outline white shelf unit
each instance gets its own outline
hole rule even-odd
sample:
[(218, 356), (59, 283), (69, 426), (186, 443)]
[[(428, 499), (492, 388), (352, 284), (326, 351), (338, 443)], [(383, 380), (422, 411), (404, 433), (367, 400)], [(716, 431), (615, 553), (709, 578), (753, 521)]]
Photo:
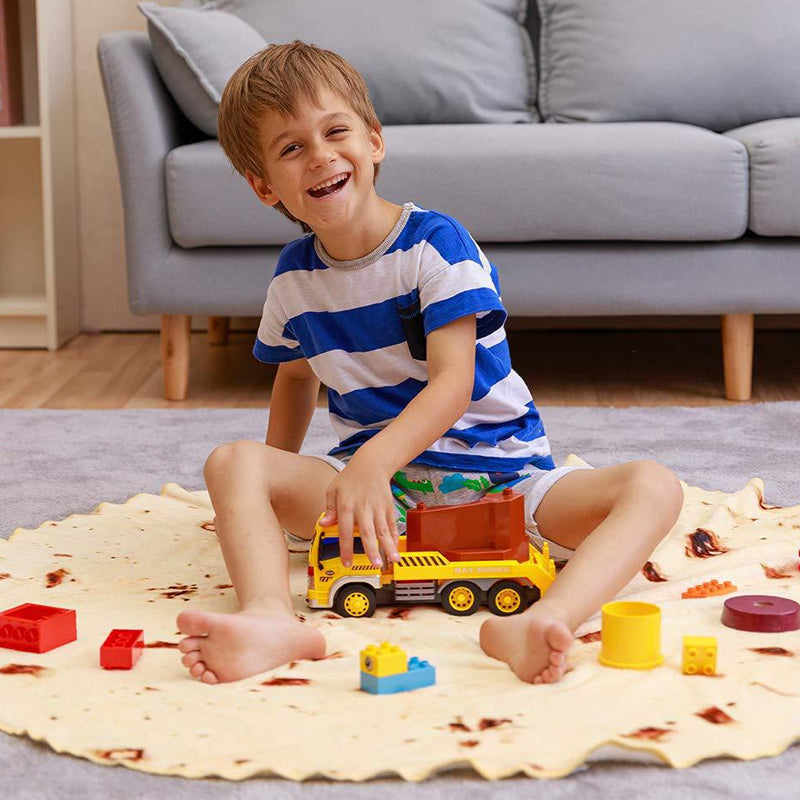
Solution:
[(21, 125), (0, 127), (0, 348), (46, 348), (54, 350), (79, 331), (80, 315), (74, 92), (72, 0), (20, 0), (24, 119)]

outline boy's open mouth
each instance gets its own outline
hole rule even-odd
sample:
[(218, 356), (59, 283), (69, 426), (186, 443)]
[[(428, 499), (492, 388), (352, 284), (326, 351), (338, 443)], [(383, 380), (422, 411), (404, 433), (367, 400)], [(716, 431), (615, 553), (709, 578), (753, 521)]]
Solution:
[(350, 172), (339, 175), (337, 181), (329, 185), (323, 186), (317, 189), (311, 189), (307, 190), (312, 197), (319, 198), (334, 194), (343, 188), (349, 180), (350, 176)]

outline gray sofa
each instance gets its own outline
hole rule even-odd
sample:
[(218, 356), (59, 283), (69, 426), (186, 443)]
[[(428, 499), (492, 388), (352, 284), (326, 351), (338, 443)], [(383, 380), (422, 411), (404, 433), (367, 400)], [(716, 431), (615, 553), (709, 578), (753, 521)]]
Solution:
[[(511, 315), (537, 316), (714, 314), (721, 316), (726, 394), (731, 400), (747, 400), (751, 391), (753, 315), (800, 312), (800, 96), (800, 10), (792, 0), (705, 0), (701, 14), (689, 0), (667, 4), (653, 0), (540, 0), (532, 4), (525, 25), (536, 48), (531, 80), (536, 81), (529, 115), (510, 122), (436, 122), (383, 124), (388, 153), (376, 188), (383, 197), (444, 211), (465, 223), (499, 270), (504, 302)], [(136, 313), (161, 313), (166, 397), (181, 400), (187, 393), (189, 324), (192, 314), (209, 314), (217, 339), (224, 339), (229, 316), (258, 315), (281, 246), (303, 232), (258, 201), (242, 177), (234, 173), (202, 117), (190, 122), (179, 82), (198, 76), (173, 72), (165, 85), (163, 51), (157, 65), (153, 48), (173, 46), (150, 20), (150, 34), (122, 31), (100, 37), (98, 55), (114, 137), (123, 195), (130, 308)], [(336, 49), (315, 29), (306, 40)], [(374, 99), (379, 76), (366, 76)], [(635, 17), (643, 8), (650, 16), (646, 27)], [(756, 7), (754, 20), (734, 17)], [(472, 35), (455, 24), (451, 36)], [(639, 37), (632, 48), (628, 21)], [(387, 104), (381, 118), (393, 117)]]

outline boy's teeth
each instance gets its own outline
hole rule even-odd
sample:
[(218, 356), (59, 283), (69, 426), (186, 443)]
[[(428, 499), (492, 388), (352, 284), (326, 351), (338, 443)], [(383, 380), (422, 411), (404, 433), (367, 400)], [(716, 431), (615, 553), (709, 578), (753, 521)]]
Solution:
[(335, 184), (339, 182), (345, 178), (347, 174), (342, 174), (326, 181), (315, 186), (311, 187), (311, 191), (315, 191)]

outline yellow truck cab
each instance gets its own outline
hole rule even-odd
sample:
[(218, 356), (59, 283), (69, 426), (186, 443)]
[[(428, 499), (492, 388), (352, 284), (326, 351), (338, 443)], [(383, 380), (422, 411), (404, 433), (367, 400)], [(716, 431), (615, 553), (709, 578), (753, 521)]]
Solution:
[[(486, 604), (493, 613), (500, 615), (518, 614), (547, 591), (555, 576), (555, 566), (546, 543), (541, 553), (526, 539), (515, 551), (515, 557), (496, 559), (475, 556), (495, 551), (479, 548), (447, 550), (448, 557), (438, 549), (408, 550), (408, 535), (399, 537), (400, 562), (392, 563), (382, 554), (384, 568), (373, 566), (356, 531), (353, 540), (353, 560), (350, 569), (343, 565), (340, 554), (338, 525), (322, 526), (318, 520), (309, 552), (307, 600), (309, 607), (317, 609), (332, 608), (341, 616), (356, 617), (372, 616), (377, 605), (409, 603), (440, 603), (448, 613), (463, 616), (474, 613), (481, 604)], [(471, 513), (466, 507), (486, 502), (481, 500), (470, 504), (463, 504), (458, 513), (463, 516)], [(445, 508), (428, 509), (418, 506), (420, 514)], [(485, 516), (486, 509), (475, 509)], [(505, 555), (508, 550), (497, 550)]]

